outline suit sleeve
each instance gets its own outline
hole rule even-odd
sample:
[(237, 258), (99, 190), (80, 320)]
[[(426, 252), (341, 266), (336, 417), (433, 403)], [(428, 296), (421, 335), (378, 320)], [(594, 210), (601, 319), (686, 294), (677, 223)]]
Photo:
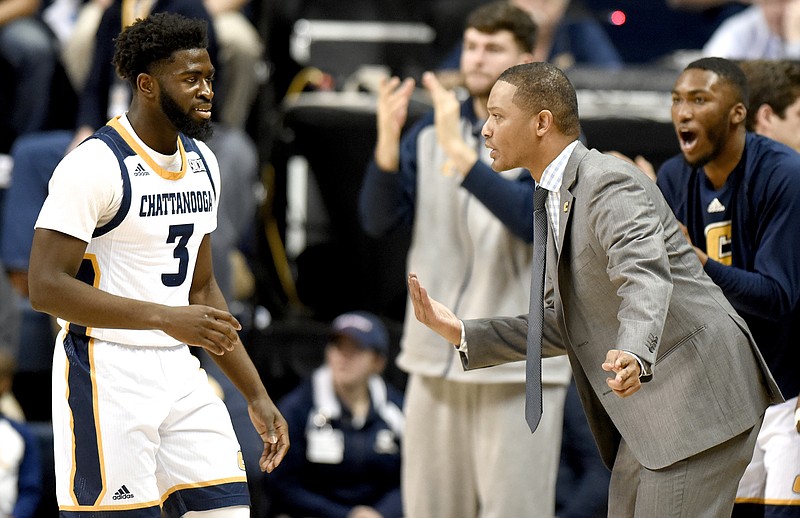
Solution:
[[(526, 359), (527, 349), (528, 316), (526, 314), (513, 317), (499, 317), (464, 320), (465, 337), (467, 344), (467, 353), (460, 353), (463, 369), (469, 370), (497, 365)], [(554, 308), (545, 306), (545, 312), (542, 351), (542, 358), (564, 355), (565, 351), (560, 332), (557, 327)]]
[[(657, 349), (653, 347), (653, 339), (659, 341), (662, 334), (672, 293), (672, 284), (669, 260), (665, 243), (665, 233), (660, 212), (653, 200), (654, 195), (660, 196), (655, 185), (645, 185), (643, 180), (629, 173), (611, 170), (607, 170), (595, 176), (595, 181), (589, 195), (587, 224), (600, 244), (607, 257), (607, 273), (611, 282), (617, 287), (617, 294), (621, 300), (617, 315), (619, 326), (616, 344), (608, 344), (614, 348), (630, 351), (651, 364), (655, 362)], [(677, 225), (670, 231), (679, 231)]]

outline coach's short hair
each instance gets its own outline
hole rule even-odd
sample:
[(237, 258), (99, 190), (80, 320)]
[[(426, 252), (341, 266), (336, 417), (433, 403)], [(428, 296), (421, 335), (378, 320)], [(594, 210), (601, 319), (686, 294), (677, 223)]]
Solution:
[(177, 51), (193, 49), (204, 49), (208, 47), (208, 28), (205, 20), (189, 18), (178, 14), (165, 12), (151, 15), (143, 19), (139, 19), (123, 30), (115, 40), (115, 51), (113, 63), (119, 76), (134, 83), (140, 73), (152, 73), (152, 67), (159, 62), (167, 60)]
[(576, 137), (580, 136), (580, 125), (577, 98), (575, 89), (563, 71), (548, 62), (533, 62), (510, 67), (499, 76), (498, 81), (503, 81), (517, 87), (513, 99), (513, 103), (533, 116), (543, 110), (548, 110), (554, 115), (554, 124), (564, 135)]

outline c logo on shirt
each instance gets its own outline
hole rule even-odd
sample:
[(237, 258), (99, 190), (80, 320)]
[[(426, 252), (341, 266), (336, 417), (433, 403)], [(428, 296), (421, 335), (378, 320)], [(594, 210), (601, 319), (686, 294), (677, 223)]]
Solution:
[(732, 253), (731, 249), (732, 237), (732, 226), (731, 221), (724, 221), (708, 225), (705, 229), (706, 243), (706, 252), (710, 258), (725, 265), (731, 266), (732, 262)]

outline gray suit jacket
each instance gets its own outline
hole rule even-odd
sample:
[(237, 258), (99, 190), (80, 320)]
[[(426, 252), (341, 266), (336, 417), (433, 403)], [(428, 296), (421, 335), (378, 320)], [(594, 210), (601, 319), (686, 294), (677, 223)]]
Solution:
[[(632, 165), (578, 144), (570, 157), (560, 192), (561, 198), (558, 253), (551, 232), (548, 239), (547, 270), (548, 289), (545, 316), (543, 356), (568, 353), (584, 408), (605, 464), (612, 467), (621, 435), (643, 467), (660, 469), (719, 444), (753, 427), (769, 404), (783, 399), (745, 324), (705, 272), (655, 183)], [(524, 358), (526, 350), (527, 315), (464, 321), (468, 352), (461, 357), (465, 368), (472, 369)], [(600, 368), (609, 349), (629, 350), (654, 366), (654, 378), (629, 398), (618, 398), (606, 384), (609, 374)]]

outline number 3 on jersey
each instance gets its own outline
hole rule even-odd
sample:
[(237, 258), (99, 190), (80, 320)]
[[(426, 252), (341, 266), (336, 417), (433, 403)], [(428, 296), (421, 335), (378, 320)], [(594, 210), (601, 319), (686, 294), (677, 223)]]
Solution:
[(186, 246), (194, 230), (194, 224), (183, 224), (179, 225), (171, 225), (169, 228), (169, 234), (167, 239), (167, 243), (173, 243), (177, 242), (172, 256), (179, 260), (177, 273), (165, 273), (161, 275), (162, 282), (165, 286), (172, 287), (176, 287), (182, 284), (187, 277), (189, 260), (189, 252)]

